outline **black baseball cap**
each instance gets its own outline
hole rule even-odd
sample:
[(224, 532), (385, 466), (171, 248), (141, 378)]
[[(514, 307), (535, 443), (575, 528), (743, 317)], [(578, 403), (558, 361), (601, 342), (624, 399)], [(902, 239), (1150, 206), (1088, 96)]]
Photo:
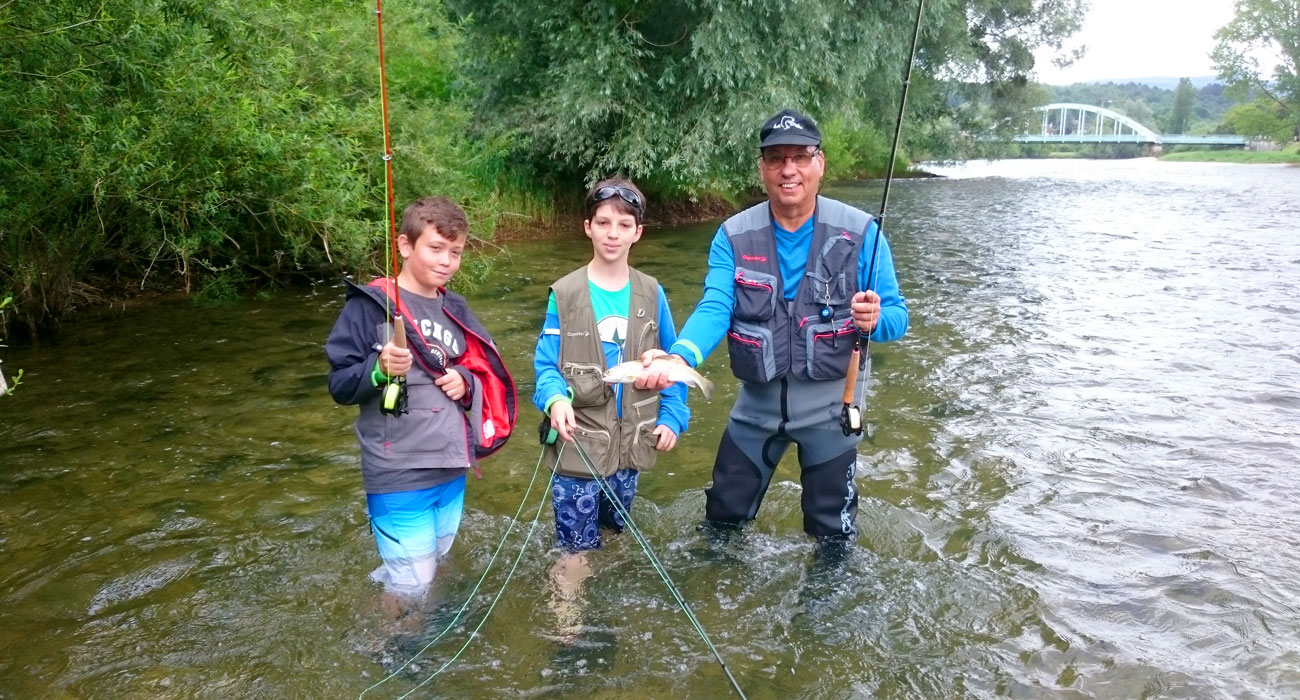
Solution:
[(778, 113), (765, 122), (760, 131), (759, 149), (777, 145), (818, 146), (821, 142), (821, 136), (816, 124), (811, 118), (787, 108)]

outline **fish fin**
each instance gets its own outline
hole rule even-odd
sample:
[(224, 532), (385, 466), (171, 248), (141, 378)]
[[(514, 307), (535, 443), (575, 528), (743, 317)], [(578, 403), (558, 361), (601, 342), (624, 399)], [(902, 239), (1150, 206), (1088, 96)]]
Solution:
[(700, 389), (706, 400), (711, 400), (711, 396), (714, 386), (713, 382), (708, 379), (701, 376), (700, 381)]

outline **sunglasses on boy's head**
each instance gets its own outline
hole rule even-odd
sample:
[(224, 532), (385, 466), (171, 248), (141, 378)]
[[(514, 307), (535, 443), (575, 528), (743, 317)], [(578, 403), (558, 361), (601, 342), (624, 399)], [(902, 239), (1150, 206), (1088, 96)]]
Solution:
[(617, 195), (638, 212), (644, 211), (643, 203), (640, 196), (633, 190), (625, 187), (617, 186), (606, 186), (598, 189), (594, 192), (591, 198), (591, 203), (593, 205)]

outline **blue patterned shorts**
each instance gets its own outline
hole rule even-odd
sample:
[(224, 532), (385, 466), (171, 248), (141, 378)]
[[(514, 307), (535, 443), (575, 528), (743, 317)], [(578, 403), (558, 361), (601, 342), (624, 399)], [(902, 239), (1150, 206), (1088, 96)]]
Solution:
[[(556, 475), (552, 487), (552, 498), (555, 515), (557, 546), (573, 552), (602, 548), (603, 543), (599, 527), (606, 526), (620, 533), (626, 523), (595, 479)], [(639, 472), (632, 470), (622, 470), (605, 479), (608, 486), (618, 498), (624, 509), (630, 511), (637, 487)]]

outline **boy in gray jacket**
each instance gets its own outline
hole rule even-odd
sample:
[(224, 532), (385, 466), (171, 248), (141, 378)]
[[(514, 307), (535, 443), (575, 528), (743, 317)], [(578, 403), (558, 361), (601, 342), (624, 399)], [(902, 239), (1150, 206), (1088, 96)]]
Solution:
[[(464, 298), (444, 288), (459, 268), (469, 227), (463, 209), (445, 198), (424, 197), (411, 204), (405, 211), (397, 243), (404, 262), (396, 280), (380, 278), (363, 287), (347, 282), (347, 300), (325, 346), (330, 365), (329, 389), (337, 403), (360, 406), (355, 429), (361, 451), (361, 468), (371, 525), (383, 564), (370, 575), (390, 592), (402, 596), (420, 596), (428, 590), (440, 559), (449, 552), (462, 516), (467, 470), (477, 467), (477, 459), (502, 447), (515, 421), (516, 389), (488, 332), (467, 308)], [(405, 398), (397, 407), (384, 407), (383, 394), (389, 384), (404, 384)], [(393, 343), (392, 321), (404, 323), (410, 348)]]

